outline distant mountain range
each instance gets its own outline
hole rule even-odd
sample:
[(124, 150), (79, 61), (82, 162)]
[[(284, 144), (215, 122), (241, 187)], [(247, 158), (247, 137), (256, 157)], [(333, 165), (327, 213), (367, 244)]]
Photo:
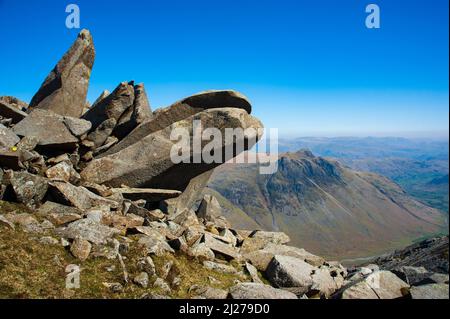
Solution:
[(216, 195), (224, 208), (226, 217), (237, 227), (285, 231), (291, 238), (292, 244), (329, 258), (354, 258), (372, 256), (410, 244), (419, 237), (448, 232), (448, 222), (447, 215), (414, 199), (395, 183), (381, 175), (353, 170), (333, 159), (317, 157), (310, 151), (305, 150), (292, 153), (281, 154), (278, 161), (278, 171), (271, 175), (259, 175), (258, 164), (225, 164), (218, 168), (210, 180), (208, 192)]
[(410, 195), (428, 205), (448, 213), (449, 209), (449, 186), (448, 182), (449, 166), (449, 141), (433, 139), (411, 139), (392, 137), (385, 137), (381, 138), (373, 137), (360, 138), (354, 137), (325, 138), (320, 137), (304, 137), (292, 139), (281, 139), (279, 145), (280, 152), (296, 151), (303, 148), (310, 149), (315, 155), (338, 159), (341, 163), (355, 170), (372, 172), (388, 177), (400, 185)]

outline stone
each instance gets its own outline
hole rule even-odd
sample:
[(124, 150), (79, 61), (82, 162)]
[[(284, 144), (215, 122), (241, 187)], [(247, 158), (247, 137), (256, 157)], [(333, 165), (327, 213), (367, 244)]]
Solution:
[(113, 194), (112, 190), (104, 185), (94, 184), (96, 183), (83, 182), (82, 185), (84, 187), (90, 191), (100, 196), (104, 197), (108, 197), (112, 195), (114, 195)]
[(43, 244), (44, 245), (58, 245), (59, 243), (59, 242), (56, 238), (49, 236), (44, 236), (40, 238), (39, 239), (39, 243)]
[(58, 226), (64, 225), (82, 218), (82, 213), (78, 208), (63, 205), (49, 201), (46, 201), (43, 205), (38, 208), (37, 215), (38, 215), (46, 218), (55, 225)]
[(189, 288), (189, 293), (194, 296), (203, 298), (208, 299), (226, 299), (228, 295), (228, 291), (222, 289), (205, 286), (194, 285)]
[(429, 284), (418, 286), (411, 287), (410, 292), (412, 300), (413, 299), (449, 299), (449, 285), (447, 284), (440, 284), (434, 283), (436, 284)]
[(95, 207), (105, 206), (113, 208), (118, 208), (120, 204), (115, 201), (104, 198), (97, 195), (91, 192), (85, 188), (81, 186), (78, 187), (66, 182), (53, 181), (50, 182), (51, 190), (52, 194), (55, 199), (59, 199), (58, 202), (68, 202), (73, 206), (83, 211), (85, 211)]
[(64, 117), (50, 111), (42, 109), (36, 109), (30, 113), (27, 117), (15, 125), (13, 128), (14, 133), (20, 136), (33, 136), (39, 139), (38, 145), (43, 148), (50, 149), (56, 149), (62, 151), (75, 149), (78, 142), (78, 140), (70, 131), (64, 123)]
[[(137, 127), (125, 138), (112, 148), (103, 154), (102, 156), (110, 155), (128, 147), (141, 140), (145, 137), (160, 130), (162, 130), (175, 123), (183, 120), (205, 110), (217, 108), (234, 108), (250, 110), (251, 106), (247, 99), (237, 92), (231, 91), (211, 91), (197, 94), (177, 102), (168, 107), (155, 111), (150, 119), (144, 122)], [(213, 100), (221, 96), (225, 97), (216, 101)], [(226, 99), (228, 102), (224, 103)]]
[(117, 137), (113, 136), (108, 136), (106, 140), (103, 145), (99, 147), (94, 150), (93, 155), (96, 156), (107, 150), (118, 142), (119, 140)]
[(283, 290), (274, 288), (268, 285), (256, 283), (240, 283), (230, 288), (230, 295), (232, 299), (297, 299), (296, 295), (288, 291)]
[(27, 115), (25, 112), (4, 101), (0, 100), (0, 115), (2, 118), (6, 118), (11, 119), (13, 124), (15, 124), (19, 122), (24, 119)]
[[(187, 164), (183, 163), (176, 164), (171, 160), (172, 149), (177, 143), (170, 138), (173, 128), (192, 130), (193, 120), (200, 120), (204, 127), (220, 129), (231, 128), (253, 129), (241, 141), (247, 148), (252, 146), (257, 140), (261, 131), (255, 129), (262, 128), (262, 124), (242, 110), (230, 108), (227, 109), (216, 109), (204, 111), (191, 118), (176, 123), (165, 129), (149, 135), (132, 145), (116, 153), (96, 159), (90, 162), (80, 175), (87, 181), (119, 188), (123, 184), (132, 187), (141, 187), (184, 190), (192, 178), (213, 168), (222, 163), (208, 163), (189, 164), (190, 170), (185, 169)], [(217, 151), (222, 151), (233, 148), (234, 143), (229, 141), (221, 146)], [(191, 157), (196, 156), (191, 148), (186, 156)], [(231, 157), (238, 154), (226, 154)], [(133, 157), (133, 161), (128, 160)]]
[(236, 248), (233, 247), (224, 242), (217, 239), (213, 236), (208, 233), (205, 233), (203, 238), (204, 244), (205, 242), (206, 247), (210, 248), (213, 252), (217, 253), (229, 260), (232, 259), (240, 259), (240, 255)]
[(20, 139), (13, 131), (6, 127), (2, 124), (0, 124), (0, 149), (9, 150), (14, 146), (20, 141)]
[(393, 299), (400, 298), (407, 294), (408, 284), (389, 271), (375, 271), (361, 281), (359, 281), (344, 289), (341, 295), (341, 299)]
[(286, 244), (290, 242), (290, 240), (289, 236), (282, 232), (277, 232), (261, 231), (257, 231), (249, 237), (253, 238), (260, 239), (268, 243), (279, 244)]
[(158, 278), (154, 281), (153, 286), (153, 287), (158, 289), (162, 291), (164, 293), (169, 294), (171, 291), (171, 289), (169, 285), (161, 278)]
[(201, 202), (199, 207), (197, 211), (197, 216), (207, 221), (213, 221), (215, 217), (222, 215), (222, 210), (220, 205), (218, 201), (214, 196), (207, 194), (206, 194)]
[(60, 228), (56, 230), (59, 235), (65, 238), (70, 239), (74, 239), (79, 237), (88, 241), (94, 244), (98, 245), (107, 243), (107, 239), (112, 238), (114, 235), (119, 233), (119, 230), (114, 228), (108, 227), (97, 222), (89, 219), (82, 219), (71, 223), (67, 225), (67, 227)]
[(336, 291), (342, 287), (342, 282), (335, 280), (330, 274), (329, 269), (321, 268), (314, 270), (311, 277), (313, 282), (311, 287), (308, 293), (308, 296), (313, 296), (311, 295), (317, 294), (322, 297), (328, 298)]
[(82, 114), (85, 105), (90, 76), (95, 57), (95, 51), (93, 41), (91, 35), (88, 30), (82, 30), (79, 34), (75, 42), (58, 63), (47, 77), (38, 91), (31, 100), (29, 109), (40, 109), (49, 110), (61, 115), (79, 118)]
[(149, 283), (149, 277), (147, 273), (145, 272), (141, 272), (133, 279), (134, 283), (135, 283), (143, 288), (147, 288)]
[(77, 184), (80, 180), (80, 176), (77, 171), (73, 168), (72, 164), (68, 162), (60, 162), (46, 171), (46, 176), (50, 179), (48, 180), (56, 181), (60, 181), (69, 182), (73, 184)]
[(238, 272), (237, 271), (233, 266), (226, 264), (219, 263), (211, 261), (206, 260), (204, 261), (203, 262), (203, 266), (208, 269), (211, 270), (222, 273), (231, 274), (235, 274)]
[(127, 229), (142, 226), (144, 222), (144, 218), (137, 216), (133, 214), (121, 215), (114, 213), (108, 213), (103, 215), (101, 220), (102, 224), (118, 229), (125, 235)]
[(313, 283), (311, 276), (317, 268), (314, 267), (300, 259), (288, 256), (275, 255), (269, 264), (265, 273), (268, 280), (276, 287), (310, 287)]
[(123, 292), (123, 285), (119, 283), (107, 283), (105, 282), (102, 284), (112, 292), (115, 293), (119, 293)]
[(138, 261), (138, 265), (137, 265), (140, 270), (146, 272), (149, 276), (153, 277), (156, 273), (156, 268), (154, 263), (151, 257), (149, 256), (142, 258)]
[(122, 115), (128, 108), (132, 107), (134, 100), (134, 86), (133, 82), (121, 82), (113, 92), (96, 103), (82, 116), (82, 118), (92, 123), (92, 129), (94, 130), (107, 120), (115, 120), (114, 127)]
[(154, 237), (144, 236), (138, 240), (138, 244), (142, 247), (143, 247), (147, 255), (148, 254), (153, 254), (160, 257), (168, 253), (175, 253), (175, 252), (169, 245), (165, 240), (162, 240)]
[(199, 243), (192, 246), (193, 247), (188, 248), (188, 254), (194, 257), (205, 260), (209, 260), (211, 261), (215, 259), (215, 255), (214, 252), (203, 243)]
[(423, 267), (402, 266), (400, 267), (392, 270), (393, 273), (401, 279), (410, 285), (413, 286), (427, 278), (432, 274)]
[(6, 225), (12, 229), (13, 230), (15, 230), (15, 227), (13, 223), (11, 222), (5, 217), (1, 214), (0, 215), (0, 224), (2, 224)]
[(148, 120), (152, 117), (152, 113), (149, 101), (146, 93), (145, 88), (143, 83), (140, 83), (134, 86), (134, 97), (135, 95), (134, 104), (132, 118), (134, 122), (138, 125)]
[(48, 183), (46, 179), (40, 176), (31, 174), (27, 172), (18, 172), (8, 171), (6, 175), (13, 190), (17, 201), (26, 205), (31, 208), (33, 208), (41, 203), (47, 192), (48, 188)]
[(13, 96), (0, 96), (0, 103), (5, 103), (12, 107), (13, 107), (18, 110), (26, 111), (27, 107), (28, 109), (28, 104), (25, 102)]
[(179, 196), (181, 192), (177, 190), (158, 189), (144, 188), (113, 188), (112, 190), (113, 194), (114, 192), (122, 194), (124, 198), (131, 200), (137, 200), (142, 199), (148, 202), (158, 202), (165, 199), (172, 198)]
[(252, 282), (259, 283), (263, 283), (261, 279), (259, 278), (258, 274), (258, 270), (252, 265), (247, 262), (245, 264), (245, 268), (249, 274), (252, 279)]
[(92, 126), (91, 122), (82, 119), (70, 117), (65, 116), (67, 117), (64, 117), (64, 123), (70, 131), (74, 136), (79, 137), (89, 132), (92, 127)]
[(71, 253), (77, 258), (81, 261), (85, 261), (88, 258), (92, 248), (92, 246), (89, 241), (79, 237), (76, 237), (73, 242), (70, 248)]
[(21, 150), (32, 151), (35, 149), (39, 142), (39, 140), (37, 137), (33, 136), (24, 136), (17, 145), (17, 149)]
[(113, 118), (109, 118), (111, 119), (107, 119), (100, 124), (93, 132), (89, 133), (87, 137), (88, 140), (93, 142), (94, 143), (94, 147), (97, 148), (103, 145), (108, 138), (112, 134), (113, 130), (116, 125), (116, 120)]
[[(294, 257), (300, 259), (313, 266), (318, 266), (322, 265), (325, 261), (323, 258), (312, 254), (303, 249), (295, 247), (268, 243), (262, 249), (243, 254), (244, 258), (249, 261), (260, 271), (264, 272), (272, 259), (276, 255), (287, 256)], [(242, 247), (241, 250), (242, 253)]]

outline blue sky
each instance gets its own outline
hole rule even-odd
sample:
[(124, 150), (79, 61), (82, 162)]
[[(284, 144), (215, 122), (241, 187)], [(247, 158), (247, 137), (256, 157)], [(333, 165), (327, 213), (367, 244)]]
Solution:
[[(355, 0), (263, 1), (238, 0), (98, 1), (28, 1), (0, 0), (0, 71), (0, 95), (13, 95), (29, 101), (48, 73), (71, 44), (79, 30), (65, 28), (65, 6), (70, 3), (77, 3), (81, 11), (81, 27), (90, 29), (94, 37), (97, 54), (87, 98), (93, 102), (103, 89), (112, 90), (120, 81), (131, 80), (144, 82), (153, 108), (165, 106), (188, 95), (207, 89), (236, 89), (248, 96), (254, 107), (254, 113), (266, 126), (279, 128), (280, 135), (365, 135), (432, 136), (448, 133), (448, 66), (448, 1), (440, 0), (381, 0), (359, 1)], [(377, 3), (381, 10), (381, 29), (365, 28), (365, 6), (370, 3)]]

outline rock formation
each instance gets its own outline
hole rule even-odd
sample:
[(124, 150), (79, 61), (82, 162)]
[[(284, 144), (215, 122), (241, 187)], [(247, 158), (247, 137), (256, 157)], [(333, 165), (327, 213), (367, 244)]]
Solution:
[[(101, 288), (119, 295), (142, 289), (141, 298), (165, 298), (182, 295), (197, 298), (400, 298), (410, 296), (443, 296), (442, 286), (449, 283), (434, 273), (427, 277), (427, 285), (409, 289), (413, 282), (410, 271), (397, 275), (389, 271), (372, 270), (364, 267), (349, 271), (337, 262), (331, 262), (299, 248), (288, 246), (290, 239), (285, 233), (234, 229), (223, 216), (220, 204), (212, 195), (200, 196), (212, 171), (219, 163), (193, 160), (199, 155), (194, 149), (184, 155), (185, 162), (174, 163), (171, 158), (171, 150), (175, 143), (171, 138), (172, 129), (181, 128), (194, 135), (193, 121), (198, 121), (206, 128), (214, 128), (221, 133), (228, 129), (251, 129), (237, 139), (220, 138), (208, 152), (220, 152), (223, 162), (239, 154), (235, 144), (242, 142), (246, 151), (260, 139), (261, 122), (250, 115), (251, 105), (242, 94), (232, 91), (207, 91), (186, 98), (167, 108), (151, 112), (144, 85), (123, 81), (112, 93), (104, 92), (87, 111), (85, 99), (94, 56), (93, 41), (88, 31), (83, 30), (76, 41), (50, 74), (32, 100), (29, 107), (10, 97), (0, 97), (0, 154), (1, 208), (6, 202), (19, 203), (14, 210), (0, 209), (0, 237), (7, 233), (8, 239), (32, 240), (38, 245), (35, 249), (64, 247), (64, 252), (81, 265), (93, 259), (113, 264), (96, 271), (121, 275), (120, 279), (103, 283)], [(59, 257), (54, 254), (52, 267), (64, 273)], [(192, 285), (192, 277), (197, 273), (208, 274)], [(178, 259), (188, 259), (184, 265), (191, 271), (181, 270)], [(3, 260), (0, 273), (9, 267)], [(225, 150), (230, 147), (234, 150), (230, 155)], [(1, 245), (6, 252), (10, 245)], [(0, 276), (0, 283), (8, 276)]]

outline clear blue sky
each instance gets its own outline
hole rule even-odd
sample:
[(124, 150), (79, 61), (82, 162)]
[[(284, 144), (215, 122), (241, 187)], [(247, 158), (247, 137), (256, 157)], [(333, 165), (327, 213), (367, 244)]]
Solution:
[[(0, 0), (0, 95), (13, 95), (29, 101), (48, 73), (74, 40), (78, 31), (65, 28), (65, 6), (70, 3), (78, 4), (81, 11), (81, 27), (91, 29), (97, 52), (88, 98), (92, 102), (103, 89), (112, 90), (119, 82), (132, 79), (145, 83), (153, 108), (165, 106), (183, 97), (202, 90), (228, 88), (237, 89), (249, 97), (254, 106), (254, 114), (262, 119), (266, 127), (279, 127), (280, 134), (309, 135), (378, 135), (431, 134), (448, 131), (448, 66), (448, 0), (373, 0), (245, 1), (216, 0), (118, 1), (57, 1), (53, 0), (31, 1)], [(381, 29), (366, 29), (364, 22), (366, 17), (365, 5), (375, 3), (381, 7)]]

